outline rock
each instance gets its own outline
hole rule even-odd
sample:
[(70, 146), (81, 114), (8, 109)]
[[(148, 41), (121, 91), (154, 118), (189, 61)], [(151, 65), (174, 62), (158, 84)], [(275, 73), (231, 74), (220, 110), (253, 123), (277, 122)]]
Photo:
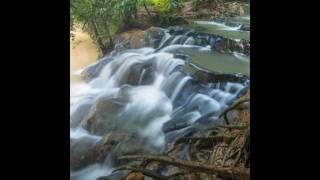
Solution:
[(239, 26), (240, 24), (235, 22), (227, 21), (225, 24), (226, 26), (235, 27)]
[(122, 111), (125, 106), (125, 98), (115, 98), (105, 97), (99, 99), (96, 104), (92, 107), (88, 116), (84, 121), (83, 126), (86, 129), (90, 132), (97, 135), (103, 135), (107, 132), (111, 131), (112, 130), (118, 129), (119, 124), (117, 122), (117, 115)]
[(176, 58), (180, 59), (187, 60), (189, 56), (188, 55), (176, 53), (176, 55), (175, 53), (173, 57)]
[(98, 76), (101, 71), (105, 65), (109, 63), (109, 62), (113, 59), (109, 57), (105, 57), (98, 60), (96, 64), (91, 65), (85, 69), (81, 72), (81, 77), (87, 82), (91, 81), (93, 79)]
[(133, 134), (125, 133), (117, 133), (111, 132), (106, 135), (105, 135), (96, 148), (98, 153), (96, 155), (98, 159), (105, 159), (108, 155), (109, 161), (109, 162), (113, 164), (113, 166), (121, 166), (126, 164), (130, 162), (129, 160), (118, 160), (118, 157), (126, 155), (139, 154), (146, 154), (155, 153), (155, 150), (151, 147), (144, 143), (144, 140)]
[(250, 25), (241, 25), (240, 30), (245, 31), (250, 31)]
[(143, 174), (139, 172), (132, 172), (134, 173), (130, 173), (127, 177), (126, 175), (125, 180), (144, 180), (145, 178)]
[(124, 48), (125, 49), (135, 49), (145, 47), (149, 45), (147, 37), (147, 33), (145, 31), (138, 29), (134, 29), (136, 30), (131, 30), (120, 34), (113, 37), (113, 42), (114, 40), (115, 44), (121, 44)]
[(74, 113), (70, 116), (70, 127), (73, 128), (77, 127), (81, 122), (84, 118), (89, 112), (92, 105), (91, 103), (85, 103), (87, 104), (83, 104), (76, 109)]
[(162, 39), (165, 34), (164, 29), (156, 27), (152, 27), (146, 30), (146, 31), (149, 43), (152, 47), (158, 47), (158, 46)]
[(244, 75), (232, 74), (224, 74), (211, 71), (205, 69), (197, 65), (191, 64), (193, 63), (190, 63), (186, 64), (185, 70), (191, 74), (191, 75), (202, 83), (207, 84), (205, 83), (232, 82), (241, 83), (241, 84), (245, 83), (248, 79), (248, 77)]
[(82, 137), (84, 138), (76, 139), (70, 139), (70, 169), (73, 170), (77, 170), (84, 167), (89, 165), (96, 161), (96, 153), (95, 146), (96, 148), (96, 143), (92, 138), (88, 137)]
[[(200, 33), (192, 32), (192, 31), (185, 35), (185, 33), (189, 31), (190, 30), (182, 27), (170, 27), (168, 28), (168, 32), (171, 36), (172, 35), (171, 39), (175, 39), (175, 36), (184, 34), (187, 38), (189, 37), (193, 37), (194, 41), (193, 45), (206, 46), (210, 45), (212, 49), (213, 49), (222, 53), (230, 53), (235, 52), (242, 53), (248, 56), (250, 55), (250, 40), (240, 39), (242, 40), (235, 40), (212, 34), (204, 33)], [(165, 45), (170, 43), (170, 38)], [(233, 24), (233, 25), (237, 26), (239, 25), (237, 24)]]
[(107, 176), (103, 176), (96, 179), (97, 180), (118, 180), (122, 179), (121, 180), (127, 176), (128, 172), (129, 171), (120, 171), (113, 173)]
[(116, 166), (124, 165), (130, 161), (127, 160), (119, 160), (116, 158), (125, 155), (145, 153), (155, 153), (155, 150), (151, 147), (146, 145), (143, 139), (139, 139), (138, 136), (126, 133), (119, 133), (114, 131), (108, 133), (104, 135), (102, 139), (97, 142), (96, 139), (91, 138), (90, 136), (77, 139), (70, 139), (70, 166), (71, 170), (79, 170), (79, 169), (94, 163), (103, 163), (107, 157), (109, 158), (109, 162)]
[(226, 5), (228, 13), (229, 11), (232, 14), (236, 15), (234, 16), (239, 16), (244, 15), (245, 12), (241, 4), (242, 3), (235, 2), (231, 2), (233, 3), (227, 3)]

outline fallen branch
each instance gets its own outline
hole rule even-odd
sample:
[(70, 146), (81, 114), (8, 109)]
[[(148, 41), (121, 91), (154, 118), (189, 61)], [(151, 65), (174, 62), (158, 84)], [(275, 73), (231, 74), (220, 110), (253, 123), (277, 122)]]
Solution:
[(126, 155), (128, 156), (124, 156), (117, 158), (120, 159), (140, 159), (145, 160), (145, 159), (166, 163), (179, 167), (188, 169), (190, 171), (199, 173), (200, 172), (210, 174), (217, 174), (221, 176), (226, 177), (241, 179), (249, 179), (250, 175), (250, 171), (247, 169), (242, 169), (235, 167), (231, 168), (227, 168), (217, 167), (213, 165), (204, 164), (199, 162), (182, 160), (174, 158), (164, 156), (150, 155)]

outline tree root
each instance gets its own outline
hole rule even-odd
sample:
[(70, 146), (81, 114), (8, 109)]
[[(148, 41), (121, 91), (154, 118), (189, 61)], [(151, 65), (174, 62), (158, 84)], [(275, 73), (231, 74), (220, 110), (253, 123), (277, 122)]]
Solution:
[[(248, 144), (248, 142), (247, 142), (250, 135), (250, 128), (248, 128), (245, 133), (245, 141), (241, 147), (237, 156), (235, 160), (234, 165), (238, 165), (237, 164), (239, 161), (241, 156), (244, 152), (244, 150)], [(246, 158), (245, 159), (246, 161)]]
[(208, 140), (206, 141), (212, 140), (225, 141), (229, 141), (235, 138), (236, 136), (220, 135), (214, 135), (216, 136), (202, 137), (185, 137), (181, 139), (194, 141), (201, 140)]
[(229, 155), (231, 151), (235, 145), (235, 143), (237, 140), (239, 136), (235, 138), (230, 145), (225, 154), (222, 162), (222, 166), (224, 166), (225, 161), (230, 157)]
[(181, 168), (185, 168), (192, 172), (202, 173), (213, 174), (218, 174), (219, 176), (226, 177), (241, 179), (249, 179), (250, 175), (250, 171), (247, 169), (243, 169), (235, 167), (231, 168), (227, 168), (217, 167), (213, 165), (204, 164), (199, 162), (182, 160), (165, 156), (151, 155), (126, 155), (128, 156), (124, 156), (117, 158), (120, 159), (136, 159), (134, 160), (140, 159), (144, 160), (146, 159), (170, 164)]

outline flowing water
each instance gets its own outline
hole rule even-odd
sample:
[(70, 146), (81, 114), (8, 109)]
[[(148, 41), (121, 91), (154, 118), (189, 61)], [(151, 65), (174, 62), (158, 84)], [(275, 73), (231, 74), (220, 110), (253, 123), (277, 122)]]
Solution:
[[(97, 62), (90, 65), (81, 73), (82, 68), (93, 61), (97, 54), (81, 60), (86, 55), (80, 55), (71, 61), (79, 61), (80, 65), (71, 70), (75, 78), (88, 71), (97, 73), (86, 82), (78, 81), (71, 85), (70, 94), (70, 154), (73, 155), (82, 149), (94, 147), (110, 137), (110, 133), (129, 134), (143, 142), (141, 146), (136, 148), (150, 149), (154, 152), (161, 152), (166, 149), (167, 145), (185, 134), (195, 132), (195, 126), (213, 124), (218, 122), (220, 113), (225, 109), (236, 99), (245, 92), (249, 85), (249, 79), (243, 82), (200, 82), (197, 76), (183, 68), (188, 64), (192, 64), (206, 67), (208, 71), (213, 71), (217, 73), (242, 74), (249, 76), (249, 56), (236, 51), (229, 53), (218, 52), (209, 44), (204, 44), (195, 36), (188, 36), (193, 31), (186, 31), (178, 34), (167, 29), (159, 29), (163, 35), (155, 46), (110, 53)], [(117, 165), (115, 158), (122, 152), (120, 143), (110, 149), (109, 154), (103, 161), (90, 163), (80, 168), (71, 167), (70, 178), (74, 180), (94, 180), (99, 177), (109, 175)], [(227, 27), (226, 31), (234, 31), (234, 27)], [(210, 42), (210, 37), (206, 37)]]

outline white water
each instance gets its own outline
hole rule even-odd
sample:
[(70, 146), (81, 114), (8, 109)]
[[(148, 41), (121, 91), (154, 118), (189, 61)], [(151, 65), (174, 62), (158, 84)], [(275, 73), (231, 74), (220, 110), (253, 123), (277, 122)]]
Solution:
[(191, 79), (191, 77), (189, 76), (187, 76), (183, 78), (176, 87), (173, 92), (173, 94), (171, 98), (172, 101), (174, 101), (178, 94), (187, 82), (187, 81)]
[(73, 179), (78, 180), (95, 180), (100, 177), (103, 176), (109, 175), (112, 171), (113, 170), (109, 167), (104, 165), (98, 164), (94, 164), (75, 172), (71, 172), (70, 175), (70, 179), (73, 180)]
[(196, 21), (194, 22), (200, 24), (204, 24), (213, 25), (219, 27), (220, 30), (229, 31), (239, 31), (241, 26), (241, 25), (234, 27), (227, 26), (225, 23), (220, 23), (213, 21)]
[[(217, 116), (240, 91), (245, 86), (235, 83), (228, 83), (224, 86), (209, 86), (201, 92), (193, 92), (182, 94), (184, 87), (187, 87), (192, 77), (175, 70), (186, 63), (184, 60), (173, 57), (172, 51), (179, 48), (195, 48), (201, 51), (211, 51), (210, 47), (204, 47), (193, 45), (194, 38), (187, 38), (183, 44), (176, 44), (183, 36), (176, 36), (174, 39), (170, 34), (166, 33), (157, 51), (153, 48), (144, 48), (122, 52), (117, 54), (113, 52), (112, 61), (105, 65), (97, 77), (87, 83), (82, 82), (72, 85), (70, 91), (70, 116), (75, 112), (78, 107), (89, 102), (93, 104), (102, 99), (111, 98), (124, 98), (126, 102), (124, 108), (110, 115), (115, 117), (114, 121), (118, 121), (119, 128), (128, 132), (137, 134), (151, 145), (159, 148), (164, 146), (165, 140), (165, 135), (162, 130), (163, 125), (172, 119), (174, 113), (180, 110), (185, 111), (188, 118), (186, 121), (194, 123), (203, 116), (212, 113)], [(75, 172), (70, 172), (70, 178), (77, 180), (94, 180), (98, 177), (107, 175), (111, 173), (112, 167), (107, 163), (101, 164), (94, 164)], [(95, 142), (101, 141), (102, 137), (86, 130), (80, 124), (78, 127), (70, 128), (70, 139), (90, 138)], [(138, 69), (139, 65), (149, 65), (153, 68), (154, 78), (151, 83), (142, 86), (144, 78), (150, 78), (145, 68)], [(128, 87), (128, 80), (133, 78), (136, 83)], [(131, 72), (137, 72), (138, 74), (135, 80)], [(183, 102), (175, 107), (175, 102), (179, 100)], [(170, 46), (162, 47), (166, 42)], [(79, 75), (82, 69), (75, 73)], [(167, 42), (170, 38), (172, 42)], [(124, 90), (124, 94), (120, 93)]]
[[(184, 87), (191, 78), (190, 76), (180, 75), (180, 73), (172, 73), (176, 67), (184, 65), (184, 61), (180, 59), (174, 58), (172, 54), (163, 51), (182, 46), (187, 47), (194, 47), (190, 45), (171, 45), (156, 53), (145, 55), (150, 51), (145, 51), (140, 49), (134, 52), (127, 52), (115, 57), (113, 61), (105, 66), (102, 70), (99, 76), (87, 84), (80, 84), (76, 85), (71, 88), (71, 110), (75, 105), (79, 105), (83, 99), (90, 97), (97, 101), (99, 98), (108, 96), (113, 97), (117, 97), (122, 85), (121, 82), (131, 76), (128, 73), (135, 64), (156, 62), (155, 78), (152, 84), (148, 85), (144, 85), (132, 86), (128, 91), (129, 101), (119, 115), (127, 119), (127, 126), (138, 131), (143, 136), (156, 146), (163, 146), (164, 135), (161, 131), (161, 127), (166, 121), (170, 120), (170, 116), (173, 109), (173, 103), (179, 95)], [(208, 114), (204, 109), (209, 109), (218, 112), (221, 110), (220, 104), (225, 105), (227, 100), (230, 100), (234, 95), (219, 89), (215, 89), (207, 95), (203, 94), (196, 95), (190, 104), (194, 104), (200, 107), (201, 111), (201, 115)], [(137, 84), (141, 84), (142, 78), (145, 74), (144, 68), (140, 73)], [(172, 92), (170, 98), (166, 93), (167, 90)], [(214, 95), (218, 97), (216, 99), (210, 98)], [(116, 71), (111, 73), (116, 66)], [(74, 134), (78, 130), (73, 130)], [(151, 135), (156, 133), (156, 137)], [(142, 122), (144, 125), (140, 126)], [(240, 89), (243, 87), (237, 87)], [(145, 117), (151, 118), (146, 119)]]

